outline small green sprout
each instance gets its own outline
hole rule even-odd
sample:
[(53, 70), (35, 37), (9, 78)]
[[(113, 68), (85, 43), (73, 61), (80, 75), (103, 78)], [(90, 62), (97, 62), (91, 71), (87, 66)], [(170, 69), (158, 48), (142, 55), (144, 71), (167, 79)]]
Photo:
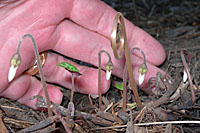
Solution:
[(66, 62), (62, 62), (57, 65), (58, 66), (64, 68), (69, 71), (72, 75), (72, 87), (70, 99), (70, 103), (74, 102), (73, 101), (73, 97), (75, 89), (74, 80), (74, 76), (80, 76), (81, 74), (77, 68), (75, 66), (70, 64)]
[(116, 88), (122, 91), (124, 89), (123, 86), (123, 82), (119, 83), (116, 83), (115, 86)]
[(75, 66), (70, 64), (66, 62), (62, 62), (57, 65), (60, 67), (62, 67), (71, 72), (75, 72), (79, 73), (79, 71)]

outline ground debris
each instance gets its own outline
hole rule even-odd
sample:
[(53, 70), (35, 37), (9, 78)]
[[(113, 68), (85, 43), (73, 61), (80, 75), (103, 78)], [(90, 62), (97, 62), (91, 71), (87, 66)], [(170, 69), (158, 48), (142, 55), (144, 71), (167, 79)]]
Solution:
[[(166, 76), (159, 73), (149, 81), (149, 95), (139, 89), (139, 94), (144, 106), (142, 110), (138, 110), (135, 106), (126, 110), (126, 112), (122, 112), (122, 92), (111, 86), (108, 92), (103, 95), (103, 106), (105, 110), (101, 112), (98, 111), (98, 99), (92, 99), (89, 101), (88, 95), (79, 94), (75, 93), (73, 102), (75, 108), (74, 115), (67, 118), (68, 111), (67, 106), (69, 102), (68, 96), (70, 95), (70, 90), (67, 96), (64, 96), (62, 105), (52, 104), (56, 111), (55, 116), (47, 118), (47, 114), (44, 110), (36, 111), (29, 108), (14, 101), (4, 98), (0, 98), (0, 130), (6, 132), (61, 132), (65, 132), (65, 126), (67, 127), (69, 132), (82, 133), (88, 132), (90, 133), (97, 132), (115, 133), (120, 132), (163, 133), (174, 132), (178, 133), (187, 132), (199, 132), (200, 110), (200, 27), (200, 1), (190, 0), (158, 0), (160, 1), (154, 0), (149, 1), (145, 0), (135, 0), (136, 5), (135, 5), (138, 18), (138, 26), (145, 30), (159, 41), (164, 47), (166, 51), (167, 57), (166, 61), (159, 67), (166, 72)], [(133, 6), (133, 0), (127, 0), (120, 1), (114, 0), (102, 0), (114, 7), (118, 11), (122, 12), (124, 16), (136, 24), (136, 19)], [(189, 81), (183, 82), (184, 66), (181, 57), (181, 51), (185, 51), (190, 53), (190, 62), (188, 59), (186, 55), (185, 55), (192, 81), (196, 100), (192, 102)], [(135, 102), (131, 91), (127, 89), (127, 106)], [(122, 80), (114, 76), (113, 80), (118, 82)], [(159, 122), (165, 122), (165, 124), (159, 124)]]

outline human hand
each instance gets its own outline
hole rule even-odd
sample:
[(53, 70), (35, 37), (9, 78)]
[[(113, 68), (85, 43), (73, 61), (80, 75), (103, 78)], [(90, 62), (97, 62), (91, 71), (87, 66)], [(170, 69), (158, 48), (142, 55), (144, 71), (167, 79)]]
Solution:
[[(32, 45), (29, 39), (24, 40), (20, 51), (22, 58), (22, 63), (19, 68), (13, 81), (10, 84), (7, 77), (10, 65), (9, 62), (13, 54), (15, 53), (18, 42), (23, 35), (27, 33), (32, 34), (35, 39), (40, 52), (52, 49), (66, 56), (80, 60), (98, 66), (98, 52), (102, 49), (106, 50), (111, 54), (114, 67), (113, 74), (119, 77), (122, 77), (125, 60), (115, 60), (110, 44), (110, 36), (116, 11), (104, 3), (98, 0), (73, 0), (45, 1), (38, 0), (30, 1), (22, 0), (18, 1), (14, 0), (8, 4), (1, 4), (0, 7), (0, 31), (4, 31), (0, 33), (0, 52), (0, 96), (6, 97), (15, 100), (30, 107), (35, 108), (35, 101), (27, 100), (34, 95), (44, 95), (43, 92), (41, 82), (35, 79), (35, 78), (24, 73), (25, 70), (31, 67), (31, 65), (34, 61), (34, 54)], [(46, 62), (43, 68), (45, 75), (47, 81), (59, 84), (67, 88), (71, 88), (71, 74), (62, 68), (57, 67), (57, 63), (65, 61), (76, 65), (82, 75), (76, 78), (75, 87), (77, 92), (89, 94), (98, 94), (98, 70), (93, 68), (78, 65), (54, 53), (48, 53)], [(161, 45), (154, 39), (145, 32), (132, 24), (126, 20), (127, 37), (129, 44), (129, 48), (138, 47), (142, 49), (146, 55), (148, 70), (143, 84), (147, 84), (148, 79), (156, 74), (160, 70), (155, 66), (162, 63), (165, 58), (165, 52)], [(62, 94), (59, 89), (52, 85), (48, 85), (48, 90), (51, 100), (57, 103), (60, 103), (62, 99)], [(132, 55), (132, 62), (133, 66), (134, 76), (137, 82), (138, 73), (137, 70), (142, 61), (140, 53), (136, 52), (136, 56)], [(109, 89), (110, 82), (105, 79), (105, 72), (102, 72), (102, 91), (105, 92)], [(102, 58), (102, 66), (106, 66), (107, 58)]]

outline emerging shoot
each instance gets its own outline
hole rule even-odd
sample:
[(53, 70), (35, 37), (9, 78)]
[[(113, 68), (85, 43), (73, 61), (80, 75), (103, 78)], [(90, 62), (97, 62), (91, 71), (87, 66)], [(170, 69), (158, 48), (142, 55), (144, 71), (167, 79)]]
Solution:
[(123, 91), (124, 87), (123, 89), (123, 82), (119, 82), (121, 83), (117, 83), (116, 82), (115, 87), (121, 91)]
[(72, 87), (70, 99), (70, 102), (73, 103), (73, 97), (75, 89), (74, 80), (74, 76), (78, 76), (82, 74), (78, 72), (80, 71), (75, 67), (75, 66), (70, 64), (66, 62), (62, 62), (58, 64), (59, 67), (63, 67), (64, 68), (72, 74)]
[(78, 72), (80, 71), (75, 67), (76, 66), (70, 64), (66, 62), (62, 62), (58, 64), (59, 67), (63, 67), (64, 68), (72, 74), (72, 88), (71, 92), (70, 101), (68, 104), (68, 110), (67, 114), (68, 112), (67, 119), (68, 121), (70, 118), (70, 117), (74, 116), (74, 112), (75, 110), (73, 102), (73, 98), (75, 89), (74, 80), (74, 76), (79, 76), (82, 74)]

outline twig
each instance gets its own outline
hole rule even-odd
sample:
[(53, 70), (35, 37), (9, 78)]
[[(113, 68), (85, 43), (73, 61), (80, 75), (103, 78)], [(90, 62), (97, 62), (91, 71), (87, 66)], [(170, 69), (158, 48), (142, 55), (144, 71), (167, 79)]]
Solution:
[(126, 128), (128, 126), (126, 125), (122, 125), (118, 126), (113, 126), (105, 127), (101, 127), (90, 129), (91, 130), (102, 130), (109, 129), (122, 128)]
[(182, 80), (183, 79), (179, 78), (168, 88), (167, 89), (167, 90), (163, 96), (158, 99), (159, 100), (154, 101), (152, 106), (155, 108), (156, 108), (162, 104), (166, 104), (164, 103), (169, 102), (171, 96), (176, 90)]
[[(200, 121), (166, 121), (164, 122), (154, 122), (144, 123), (134, 124), (134, 126), (144, 126), (151, 125), (166, 124), (189, 124), (187, 123), (196, 124), (200, 124)], [(102, 127), (90, 129), (91, 130), (103, 130), (108, 129), (121, 128), (125, 128), (128, 126), (126, 125), (122, 125), (118, 126), (114, 126), (106, 127)]]
[(2, 115), (2, 111), (0, 109), (0, 131), (3, 133), (8, 133), (8, 130), (6, 128), (4, 122), (3, 124)]
[(184, 35), (179, 37), (173, 38), (171, 39), (191, 39), (197, 37), (199, 37), (200, 36), (200, 32), (196, 32), (196, 33), (189, 35)]
[(155, 122), (143, 123), (135, 124), (133, 125), (139, 126), (143, 126), (152, 125), (165, 124), (189, 124), (187, 123), (196, 124), (200, 124), (200, 121), (167, 121), (163, 122)]
[(53, 117), (49, 117), (42, 121), (34, 125), (21, 130), (17, 133), (20, 133), (31, 132), (42, 129), (43, 128), (49, 126), (49, 125), (54, 123), (57, 118), (57, 116), (51, 116)]
[(67, 127), (70, 125), (72, 125), (69, 120), (67, 123), (64, 119), (58, 112), (55, 108), (56, 107), (52, 106), (52, 109), (55, 114), (61, 122), (64, 127), (66, 132), (68, 133), (72, 133), (72, 131)]
[(136, 24), (139, 25), (139, 21), (136, 8), (136, 4), (135, 0), (132, 0), (133, 4), (134, 13), (136, 18)]

